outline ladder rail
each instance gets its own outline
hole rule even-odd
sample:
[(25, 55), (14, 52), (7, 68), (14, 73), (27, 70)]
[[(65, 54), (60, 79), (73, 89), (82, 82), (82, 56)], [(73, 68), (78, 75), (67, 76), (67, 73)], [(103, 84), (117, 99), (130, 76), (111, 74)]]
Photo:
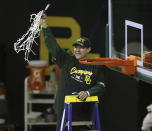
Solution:
[[(92, 129), (97, 129), (95, 130), (101, 131), (100, 121), (99, 116), (98, 105), (99, 99), (98, 101), (98, 96), (91, 96), (87, 97), (86, 101), (82, 101), (78, 99), (78, 95), (73, 95), (71, 96), (65, 96), (64, 107), (62, 118), (61, 127), (60, 126), (60, 131), (65, 131), (65, 126), (69, 127), (68, 128), (67, 131), (72, 131), (72, 126), (75, 126), (73, 125), (77, 126), (80, 125), (78, 126), (82, 125), (82, 122), (72, 122), (72, 105), (73, 103), (82, 102), (92, 102), (93, 104), (93, 112), (91, 114), (91, 119), (92, 119), (91, 121), (87, 121), (87, 122), (85, 121), (87, 125), (88, 125), (89, 122), (89, 125), (92, 125)], [(66, 119), (66, 115), (68, 115), (68, 119)], [(84, 125), (84, 122), (83, 123)]]

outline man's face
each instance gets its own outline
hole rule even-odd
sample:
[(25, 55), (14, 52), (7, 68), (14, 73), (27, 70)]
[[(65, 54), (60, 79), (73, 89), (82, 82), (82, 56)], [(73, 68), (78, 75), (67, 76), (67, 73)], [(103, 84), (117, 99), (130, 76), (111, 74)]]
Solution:
[(74, 54), (76, 58), (77, 59), (81, 59), (86, 58), (91, 49), (92, 48), (81, 47), (83, 46), (76, 45), (74, 48)]

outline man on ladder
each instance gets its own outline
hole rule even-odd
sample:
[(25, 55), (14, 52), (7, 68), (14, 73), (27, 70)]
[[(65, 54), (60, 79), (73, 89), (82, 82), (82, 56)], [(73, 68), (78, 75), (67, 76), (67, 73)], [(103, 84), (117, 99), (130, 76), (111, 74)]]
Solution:
[[(41, 20), (41, 27), (43, 32), (45, 43), (48, 49), (51, 54), (55, 59), (56, 64), (60, 67), (61, 71), (59, 86), (56, 97), (55, 106), (55, 110), (57, 114), (57, 126), (56, 131), (60, 131), (62, 116), (63, 116), (64, 102), (65, 96), (70, 95), (74, 92), (78, 92), (78, 97), (81, 101), (85, 101), (88, 96), (99, 96), (101, 97), (104, 93), (105, 89), (104, 80), (104, 66), (91, 65), (87, 65), (79, 63), (79, 59), (87, 58), (88, 55), (91, 50), (91, 43), (89, 39), (85, 37), (81, 37), (78, 39), (76, 41), (73, 45), (74, 47), (74, 55), (68, 54), (67, 52), (60, 48), (60, 47), (46, 22), (46, 18), (47, 18), (45, 14), (43, 14), (43, 16)], [(89, 120), (89, 116), (91, 108), (89, 103), (77, 103), (72, 105), (72, 120), (75, 121), (80, 121)], [(76, 131), (80, 131), (77, 128)]]

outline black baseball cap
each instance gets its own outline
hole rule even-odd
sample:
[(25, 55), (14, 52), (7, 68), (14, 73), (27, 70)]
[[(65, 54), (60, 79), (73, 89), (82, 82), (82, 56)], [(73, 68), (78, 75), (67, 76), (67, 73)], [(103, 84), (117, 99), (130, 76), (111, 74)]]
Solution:
[(77, 46), (77, 45), (88, 48), (91, 47), (91, 43), (89, 39), (86, 37), (80, 37), (80, 38), (76, 40), (76, 42), (71, 46)]

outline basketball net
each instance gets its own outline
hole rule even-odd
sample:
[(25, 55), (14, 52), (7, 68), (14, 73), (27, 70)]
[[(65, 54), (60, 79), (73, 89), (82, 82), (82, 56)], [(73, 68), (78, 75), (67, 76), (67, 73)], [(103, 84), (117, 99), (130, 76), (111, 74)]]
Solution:
[(33, 44), (35, 43), (37, 46), (38, 44), (35, 40), (36, 37), (37, 39), (40, 35), (40, 21), (43, 13), (49, 8), (50, 4), (48, 4), (45, 9), (46, 10), (43, 10), (36, 14), (31, 14), (30, 17), (30, 22), (32, 22), (30, 27), (26, 33), (14, 43), (14, 49), (18, 54), (21, 51), (25, 51), (25, 58), (24, 56), (25, 61), (29, 61), (29, 55), (31, 51), (34, 55), (36, 55), (32, 49)]

